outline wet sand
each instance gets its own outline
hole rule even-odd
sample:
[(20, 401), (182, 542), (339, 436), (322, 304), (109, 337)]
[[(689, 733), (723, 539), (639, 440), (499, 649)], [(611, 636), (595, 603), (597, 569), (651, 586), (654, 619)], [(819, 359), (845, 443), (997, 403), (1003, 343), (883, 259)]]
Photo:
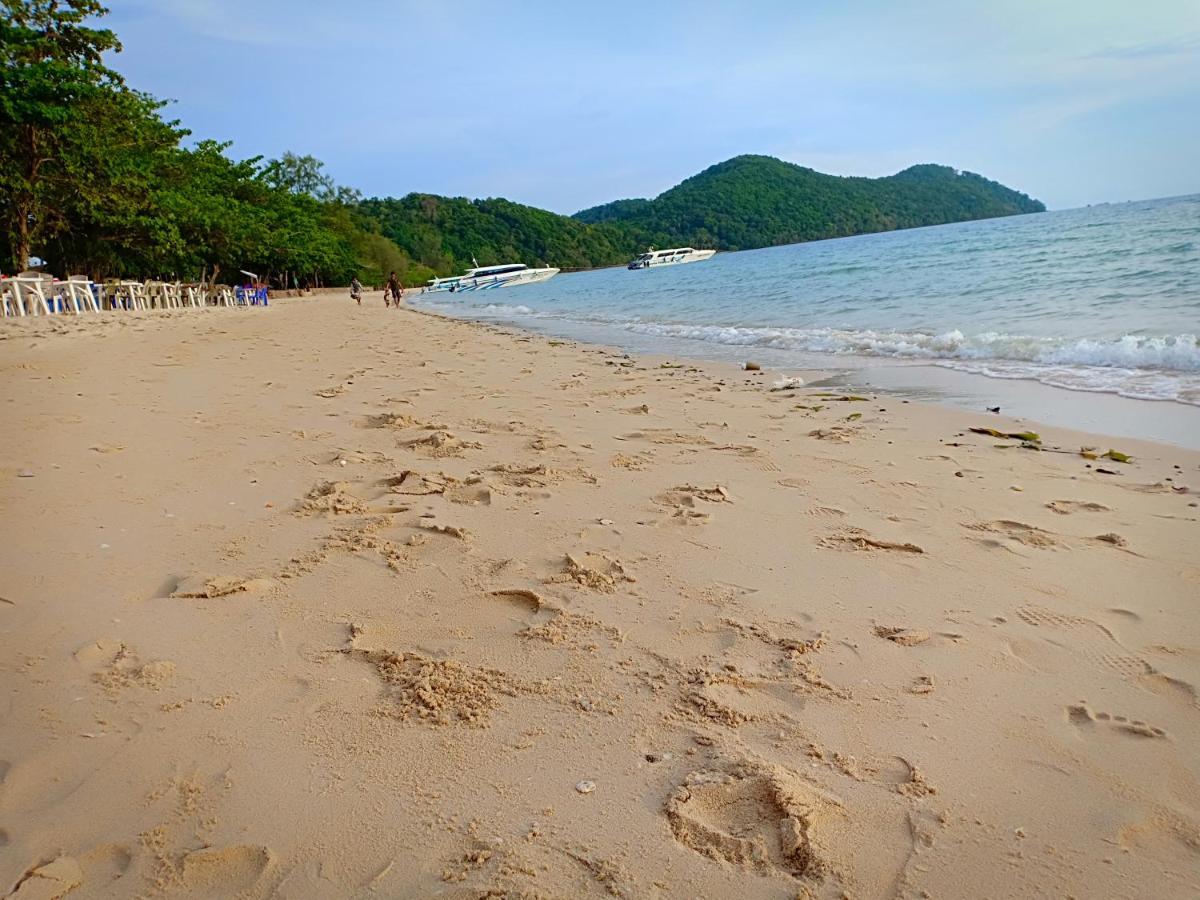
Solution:
[[(0, 323), (4, 424), (0, 439), (0, 896), (35, 897), (589, 897), (1192, 896), (1200, 873), (1200, 557), (1200, 452), (1039, 426), (1042, 451), (968, 428), (1027, 431), (1029, 423), (877, 396), (777, 385), (779, 374), (622, 355), (600, 348), (382, 307), (379, 293), (357, 308), (341, 293), (254, 308)], [(1081, 445), (1131, 453), (1132, 463), (1081, 457)]]

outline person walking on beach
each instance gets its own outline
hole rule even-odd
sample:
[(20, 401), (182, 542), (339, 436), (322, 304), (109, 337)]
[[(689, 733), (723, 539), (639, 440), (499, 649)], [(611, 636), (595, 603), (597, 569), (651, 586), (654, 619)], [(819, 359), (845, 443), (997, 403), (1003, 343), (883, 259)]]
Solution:
[(385, 306), (390, 306), (393, 299), (397, 308), (399, 308), (401, 300), (403, 288), (394, 269), (390, 274), (388, 281), (385, 287)]
[(350, 292), (351, 298), (356, 300), (361, 307), (361, 301), (363, 286), (356, 276), (351, 279)]

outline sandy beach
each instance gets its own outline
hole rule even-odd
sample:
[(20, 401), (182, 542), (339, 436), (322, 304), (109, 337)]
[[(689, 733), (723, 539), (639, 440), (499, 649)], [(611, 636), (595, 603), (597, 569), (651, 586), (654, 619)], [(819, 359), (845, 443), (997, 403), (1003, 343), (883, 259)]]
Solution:
[[(1200, 452), (868, 395), (779, 386), (779, 374), (651, 358), (382, 306), (380, 293), (356, 307), (342, 291), (267, 307), (44, 319), (0, 324), (3, 426), (0, 435), (0, 897), (64, 897), (743, 897), (1193, 897), (1200, 879)], [(1042, 452), (968, 428), (1040, 433)], [(1080, 456), (1082, 446), (1131, 454), (1132, 462)]]

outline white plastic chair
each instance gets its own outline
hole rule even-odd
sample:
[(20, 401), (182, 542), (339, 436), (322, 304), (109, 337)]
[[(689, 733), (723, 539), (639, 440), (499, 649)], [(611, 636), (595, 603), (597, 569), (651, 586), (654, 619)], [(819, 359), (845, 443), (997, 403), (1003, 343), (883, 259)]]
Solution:
[(2, 310), (3, 317), (25, 317), (25, 311), (20, 299), (19, 290), (14, 280), (8, 276), (0, 276), (0, 306)]
[(30, 273), (17, 276), (12, 280), (18, 296), (18, 303), (22, 304), (26, 315), (47, 315), (51, 313), (46, 297), (43, 277), (36, 273)]
[(119, 283), (119, 287), (128, 299), (126, 308), (133, 311), (138, 311), (148, 309), (143, 284), (136, 281), (123, 281)]
[(54, 280), (53, 285), (54, 295), (64, 301), (64, 306), (69, 306), (76, 315), (86, 311), (100, 312), (99, 304), (92, 292), (92, 282), (84, 275), (73, 275), (64, 280)]

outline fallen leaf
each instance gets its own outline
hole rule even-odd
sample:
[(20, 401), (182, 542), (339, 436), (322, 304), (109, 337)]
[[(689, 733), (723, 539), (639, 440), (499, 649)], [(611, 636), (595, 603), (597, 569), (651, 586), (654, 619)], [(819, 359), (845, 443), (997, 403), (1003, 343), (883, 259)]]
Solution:
[(1013, 439), (1031, 443), (1041, 443), (1041, 438), (1039, 434), (1031, 431), (1017, 432), (1003, 432), (993, 428), (987, 427), (970, 427), (968, 430), (973, 433), (989, 435), (993, 437)]

